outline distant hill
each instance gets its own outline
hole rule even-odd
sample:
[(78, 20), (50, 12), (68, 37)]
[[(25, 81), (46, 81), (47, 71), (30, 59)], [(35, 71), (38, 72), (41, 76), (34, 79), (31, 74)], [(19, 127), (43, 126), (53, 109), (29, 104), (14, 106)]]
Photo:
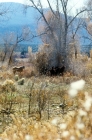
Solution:
[[(2, 35), (3, 35), (7, 32), (12, 32), (19, 33), (24, 26), (26, 26), (30, 27), (30, 28), (35, 34), (37, 27), (37, 18), (40, 17), (39, 13), (33, 8), (32, 7), (27, 9), (27, 11), (25, 10), (25, 6), (23, 4), (12, 2), (3, 2), (5, 3), (0, 3), (0, 9), (2, 6), (4, 10), (4, 6), (6, 8), (10, 7), (9, 8), (11, 12), (7, 13), (5, 17), (0, 16), (0, 41), (2, 44)], [(81, 37), (84, 35), (88, 36), (87, 32), (82, 28), (81, 28), (80, 32), (79, 30), (80, 42), (81, 46), (87, 46), (90, 42), (87, 40), (85, 40)], [(31, 46), (32, 44), (36, 44), (36, 46), (41, 43), (41, 42), (40, 38), (34, 38), (32, 41), (28, 42), (27, 41), (21, 43), (24, 44)], [(76, 28), (76, 24), (78, 20), (76, 17), (76, 19), (73, 24)], [(45, 8), (44, 10), (46, 10)]]
[[(26, 11), (24, 5), (19, 3), (9, 2), (5, 2), (0, 4), (3, 6), (4, 9), (4, 7), (7, 8), (9, 7), (11, 12), (7, 13), (5, 17), (1, 18), (3, 17), (0, 17), (0, 37), (3, 33), (3, 35), (8, 32), (12, 32), (19, 33), (24, 26), (26, 26), (30, 27), (30, 29), (34, 32), (36, 32), (37, 26), (37, 18), (39, 15), (35, 9), (33, 8), (28, 8), (26, 13)], [(33, 41), (29, 42), (29, 45), (31, 43), (39, 44), (42, 41), (38, 38), (34, 38), (36, 39), (33, 39)], [(2, 38), (0, 38), (0, 42), (2, 42)], [(24, 41), (26, 42), (23, 43), (28, 44), (28, 42)]]
[(8, 16), (9, 20), (7, 21), (5, 26), (12, 25), (20, 25), (31, 24), (35, 24), (36, 22), (36, 17), (38, 16), (38, 12), (33, 8), (32, 7), (27, 9), (27, 14), (25, 10), (25, 5), (19, 3), (11, 2), (4, 2), (0, 4), (2, 5), (2, 6), (6, 8), (9, 8), (11, 12), (8, 12), (6, 16)]

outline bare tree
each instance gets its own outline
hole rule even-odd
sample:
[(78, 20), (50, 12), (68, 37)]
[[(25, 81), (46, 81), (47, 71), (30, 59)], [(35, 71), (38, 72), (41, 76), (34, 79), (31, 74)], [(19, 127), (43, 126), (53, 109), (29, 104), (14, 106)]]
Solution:
[[(53, 6), (53, 2), (49, 0), (47, 0), (48, 5), (52, 15), (50, 16), (56, 19), (54, 21), (56, 20), (58, 24), (55, 26), (54, 27), (55, 29), (57, 25), (57, 27), (59, 32), (58, 33), (58, 38), (57, 36), (58, 41), (53, 43), (56, 45), (54, 46), (56, 46), (60, 53), (60, 55), (63, 55), (63, 59), (65, 60), (65, 63), (68, 67), (68, 46), (69, 44), (68, 39), (69, 29), (71, 25), (74, 21), (79, 15), (87, 10), (88, 9), (81, 9), (81, 10), (77, 12), (75, 16), (71, 17), (71, 20), (69, 17), (69, 11), (72, 10), (68, 8), (69, 6), (69, 1), (71, 0), (55, 0), (54, 2), (56, 6), (56, 8), (54, 11)], [(53, 25), (52, 27), (51, 20), (52, 19), (51, 17), (49, 21), (48, 21), (45, 15), (44, 9), (42, 3), (42, 2), (43, 1), (39, 0), (37, 2), (34, 0), (30, 0), (32, 7), (33, 7), (39, 12), (41, 16), (40, 19), (44, 20), (45, 30), (46, 33), (49, 32), (49, 34), (52, 38), (53, 39), (52, 43), (55, 39), (56, 41), (56, 33), (54, 29), (53, 31)], [(48, 37), (49, 39), (49, 36)]]
[(11, 8), (11, 4), (7, 6), (5, 3), (0, 3), (0, 23), (1, 23), (5, 24), (3, 23), (11, 18), (10, 17), (9, 13), (13, 12), (13, 9)]
[(30, 36), (30, 28), (29, 27), (25, 27), (21, 30), (23, 31), (18, 35), (17, 33), (15, 42), (12, 46), (11, 53), (10, 53), (8, 65), (9, 64), (12, 62), (12, 57), (15, 49), (18, 45), (19, 43), (25, 41), (29, 41), (31, 39)]
[[(45, 23), (44, 22), (43, 20), (42, 23), (38, 25), (38, 33), (41, 34), (43, 33), (43, 35), (41, 35), (41, 38), (44, 44), (49, 44), (50, 47), (48, 48), (50, 53), (52, 50), (52, 55), (48, 56), (52, 58), (53, 58), (54, 64), (55, 65), (59, 66), (61, 62), (62, 47), (61, 43), (62, 45), (62, 39), (63, 41), (62, 37), (61, 32), (63, 32), (63, 26), (64, 26), (63, 21), (61, 16), (61, 23), (62, 25), (59, 25), (59, 21), (58, 21), (56, 16), (53, 14), (51, 10), (47, 11), (44, 15), (49, 25), (52, 29), (53, 33), (50, 32), (47, 27)], [(62, 28), (60, 27), (62, 26)], [(44, 34), (45, 33), (47, 34)]]
[[(10, 17), (9, 13), (13, 12), (12, 11), (11, 7), (9, 4), (8, 6), (4, 3), (0, 3), (0, 25), (2, 25), (6, 23), (6, 21), (8, 21)], [(7, 43), (8, 39), (6, 42), (6, 38), (5, 41), (6, 43), (3, 45), (6, 47), (2, 48), (1, 48), (0, 52), (1, 54), (1, 58), (2, 56), (1, 61), (5, 61), (3, 60), (5, 59), (8, 47), (7, 48)], [(8, 36), (6, 37), (8, 38)], [(1, 35), (1, 34), (0, 33), (0, 35)], [(3, 54), (3, 52), (4, 52), (4, 53)]]
[(90, 20), (92, 20), (92, 1), (91, 0), (87, 0), (85, 4), (88, 10), (87, 11), (86, 17)]
[(7, 58), (7, 54), (8, 56), (11, 48), (11, 46), (10, 48), (11, 44), (15, 43), (14, 42), (15, 34), (12, 32), (8, 33), (10, 32), (8, 32), (4, 34), (2, 38), (4, 44), (3, 51), (4, 55), (3, 56), (2, 62), (4, 62)]
[(83, 27), (86, 32), (87, 33), (83, 35), (84, 40), (87, 40), (88, 44), (86, 45), (90, 46), (88, 45), (92, 45), (92, 28), (91, 30), (92, 26), (92, 1), (90, 0), (88, 0), (86, 3), (87, 10), (86, 13), (86, 17), (84, 18)]
[[(81, 35), (80, 37), (79, 33), (81, 30), (82, 28), (83, 30), (83, 20), (80, 18), (78, 18), (76, 22), (76, 26), (74, 23), (71, 23), (69, 31), (70, 32), (69, 37), (69, 45), (72, 46), (73, 50), (73, 54), (75, 58), (76, 60), (77, 58), (77, 54), (80, 53), (80, 39)], [(70, 53), (70, 49), (72, 48), (67, 49), (69, 50)]]
[(14, 32), (10, 32), (9, 34), (9, 32), (5, 34), (3, 38), (4, 46), (4, 52), (3, 63), (8, 57), (8, 64), (12, 64), (11, 63), (13, 59), (13, 54), (15, 50), (19, 43), (25, 41), (29, 41), (31, 39), (30, 32), (30, 28), (28, 27), (23, 27), (21, 33), (19, 33), (15, 34)]

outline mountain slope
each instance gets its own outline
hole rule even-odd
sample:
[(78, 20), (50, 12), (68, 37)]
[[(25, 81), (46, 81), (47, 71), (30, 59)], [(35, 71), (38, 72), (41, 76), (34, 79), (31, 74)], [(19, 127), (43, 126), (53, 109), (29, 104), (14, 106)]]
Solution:
[[(30, 28), (35, 34), (37, 27), (37, 20), (39, 16), (40, 18), (40, 14), (37, 11), (37, 10), (31, 7), (27, 9), (27, 11), (25, 10), (25, 6), (23, 4), (11, 2), (3, 2), (5, 3), (1, 3), (0, 6), (1, 10), (5, 8), (8, 9), (9, 7), (9, 11), (10, 11), (12, 12), (8, 12), (4, 18), (1, 15), (0, 18), (0, 42), (2, 42), (2, 35), (3, 35), (7, 32), (13, 32), (17, 33), (21, 32), (22, 28), (25, 26), (31, 27)], [(81, 27), (81, 30), (79, 32), (80, 43), (82, 47), (83, 46), (89, 44), (89, 41), (87, 40), (83, 41), (85, 40), (81, 37), (83, 36), (85, 36), (83, 35), (88, 36), (87, 32), (83, 29)], [(30, 44), (40, 44), (41, 42), (40, 38), (36, 38), (34, 39), (30, 42), (29, 43)], [(76, 18), (73, 24), (74, 24), (75, 29), (76, 28), (78, 20), (80, 19)], [(28, 42), (23, 42), (27, 44), (28, 44)], [(3, 22), (3, 18), (4, 20), (6, 22)], [(43, 9), (46, 10), (48, 9)]]
[[(8, 7), (10, 12), (7, 13), (6, 16), (5, 15), (3, 19), (0, 15), (0, 36), (5, 34), (9, 32), (14, 32), (18, 34), (20, 31), (20, 34), (22, 30), (25, 26), (30, 28), (31, 31), (36, 32), (37, 26), (37, 18), (39, 15), (35, 9), (33, 8), (32, 7), (27, 9), (27, 12), (24, 5), (19, 3), (3, 2), (5, 3), (0, 3), (0, 6), (4, 8), (2, 9), (8, 9)], [(31, 43), (35, 43), (34, 42), (39, 44), (41, 42), (39, 38), (35, 38)], [(3, 42), (1, 41), (2, 39), (0, 38), (0, 42)], [(28, 42), (24, 42), (27, 43), (28, 45)]]
[(4, 8), (7, 8), (8, 10), (8, 7), (10, 12), (9, 12), (5, 15), (9, 17), (9, 19), (6, 24), (5, 26), (17, 24), (18, 25), (33, 24), (36, 22), (36, 18), (38, 14), (36, 10), (33, 8), (32, 7), (27, 9), (27, 15), (26, 13), (25, 6), (22, 4), (11, 2), (3, 2), (5, 3), (1, 3), (1, 4), (4, 10)]

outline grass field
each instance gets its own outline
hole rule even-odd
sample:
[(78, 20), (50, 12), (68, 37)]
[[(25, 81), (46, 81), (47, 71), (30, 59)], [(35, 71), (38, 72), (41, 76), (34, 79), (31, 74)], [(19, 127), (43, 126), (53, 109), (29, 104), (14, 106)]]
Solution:
[[(0, 139), (3, 140), (59, 140), (91, 140), (92, 138), (92, 119), (91, 121), (92, 115), (92, 86), (91, 88), (92, 80), (91, 75), (81, 80), (81, 78), (79, 77), (66, 74), (62, 77), (62, 76), (49, 77), (51, 76), (39, 76), (31, 75), (30, 72), (32, 69), (32, 67), (26, 66), (26, 69), (20, 74), (18, 73), (17, 72), (15, 76), (12, 72), (12, 68), (8, 68), (6, 72), (6, 67), (3, 67), (3, 71), (1, 68), (0, 73), (1, 77), (0, 78)], [(81, 88), (81, 82), (85, 83), (84, 88)], [(73, 89), (71, 85), (71, 83), (73, 82), (75, 83)], [(72, 93), (77, 93), (72, 96), (69, 96), (73, 94)], [(70, 88), (71, 90), (71, 94), (69, 94), (69, 93)], [(25, 74), (26, 70), (28, 73)], [(29, 71), (27, 71), (28, 69), (29, 67)], [(77, 83), (75, 82), (78, 81)]]

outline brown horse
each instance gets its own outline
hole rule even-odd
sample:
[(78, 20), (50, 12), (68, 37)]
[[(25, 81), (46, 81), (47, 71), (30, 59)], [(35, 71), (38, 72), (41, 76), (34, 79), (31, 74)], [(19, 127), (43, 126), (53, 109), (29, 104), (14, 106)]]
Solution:
[(12, 68), (14, 75), (16, 72), (20, 72), (21, 73), (25, 67), (26, 66), (15, 67), (17, 66), (13, 67), (13, 70)]

